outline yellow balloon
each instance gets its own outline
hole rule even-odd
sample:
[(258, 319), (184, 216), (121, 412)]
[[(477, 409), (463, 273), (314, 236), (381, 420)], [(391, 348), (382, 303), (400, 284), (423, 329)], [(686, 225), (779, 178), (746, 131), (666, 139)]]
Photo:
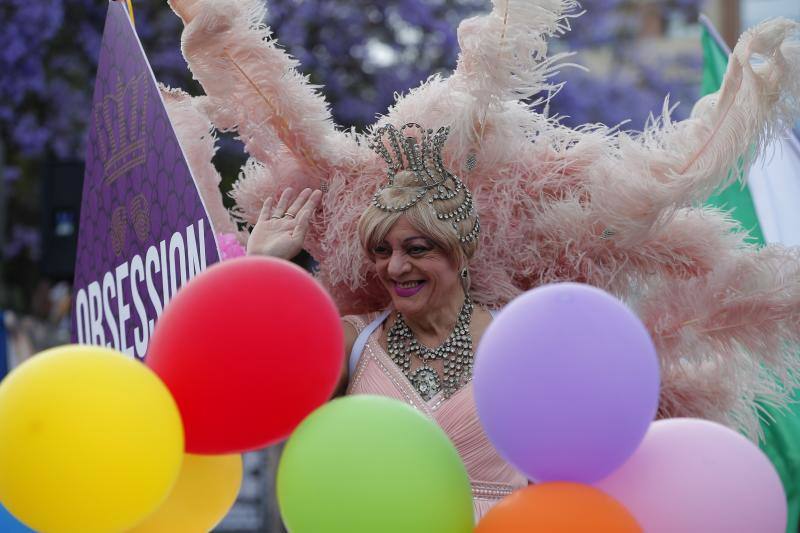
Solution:
[(127, 530), (154, 511), (168, 495), (177, 477), (183, 457), (183, 429), (177, 406), (167, 388), (155, 374), (143, 364), (113, 350), (88, 346), (68, 345), (43, 352), (22, 364), (0, 383), (0, 499), (10, 512), (34, 529), (44, 532), (110, 532)]
[(241, 485), (243, 470), (241, 456), (237, 454), (210, 456), (186, 454), (177, 482), (167, 499), (157, 511), (129, 533), (197, 533), (213, 529), (226, 515), (236, 500)]

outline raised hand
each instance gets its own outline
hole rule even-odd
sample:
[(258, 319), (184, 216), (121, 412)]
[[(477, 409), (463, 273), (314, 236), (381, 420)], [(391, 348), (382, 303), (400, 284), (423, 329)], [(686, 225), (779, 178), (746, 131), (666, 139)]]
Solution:
[(295, 197), (292, 188), (286, 188), (273, 208), (273, 198), (268, 198), (264, 203), (257, 222), (252, 231), (247, 243), (247, 255), (262, 255), (281, 258), (289, 260), (296, 256), (302, 250), (310, 219), (323, 194), (318, 190), (305, 189)]

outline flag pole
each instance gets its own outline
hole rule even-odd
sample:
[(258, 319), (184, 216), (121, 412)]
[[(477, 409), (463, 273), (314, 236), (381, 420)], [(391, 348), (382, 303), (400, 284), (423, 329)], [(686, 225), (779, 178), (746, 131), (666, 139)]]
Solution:
[(125, 1), (130, 19), (135, 28), (135, 22), (133, 9), (132, 0), (125, 0)]
[(705, 28), (716, 43), (726, 54), (731, 55), (731, 49), (724, 40), (708, 16), (701, 12), (698, 19), (701, 25)]

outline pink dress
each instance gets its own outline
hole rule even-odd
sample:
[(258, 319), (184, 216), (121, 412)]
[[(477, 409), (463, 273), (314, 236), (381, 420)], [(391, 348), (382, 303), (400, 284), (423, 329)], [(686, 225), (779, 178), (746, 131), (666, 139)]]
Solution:
[[(453, 442), (466, 467), (471, 482), (476, 523), (492, 506), (514, 490), (528, 485), (527, 479), (501, 458), (492, 446), (480, 425), (473, 396), (472, 381), (445, 400), (441, 392), (425, 402), (402, 372), (391, 359), (379, 343), (380, 331), (379, 327), (368, 338), (354, 371), (351, 373), (347, 394), (376, 394), (396, 399), (408, 403), (438, 423)], [(359, 334), (379, 313), (369, 315), (347, 316), (343, 319), (351, 324)]]

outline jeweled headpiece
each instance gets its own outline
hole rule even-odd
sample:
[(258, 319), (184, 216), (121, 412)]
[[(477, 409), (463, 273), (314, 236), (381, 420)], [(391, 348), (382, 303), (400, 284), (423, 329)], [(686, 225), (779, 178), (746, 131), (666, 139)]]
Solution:
[[(440, 220), (449, 220), (455, 229), (462, 243), (470, 242), (476, 239), (480, 230), (479, 220), (475, 212), (475, 223), (467, 234), (462, 234), (459, 223), (469, 217), (474, 211), (472, 195), (461, 180), (444, 166), (442, 159), (442, 150), (450, 130), (449, 127), (441, 127), (435, 132), (431, 129), (426, 130), (416, 123), (408, 123), (398, 130), (390, 123), (377, 129), (369, 142), (368, 146), (382, 157), (388, 164), (387, 176), (389, 182), (376, 192), (372, 204), (383, 211), (394, 212), (404, 211), (426, 198)], [(411, 199), (396, 205), (390, 205), (381, 200), (381, 192), (385, 189), (394, 186), (394, 179), (397, 173), (404, 170), (411, 171), (415, 175), (417, 192)], [(448, 207), (441, 206), (441, 202), (448, 202)]]

